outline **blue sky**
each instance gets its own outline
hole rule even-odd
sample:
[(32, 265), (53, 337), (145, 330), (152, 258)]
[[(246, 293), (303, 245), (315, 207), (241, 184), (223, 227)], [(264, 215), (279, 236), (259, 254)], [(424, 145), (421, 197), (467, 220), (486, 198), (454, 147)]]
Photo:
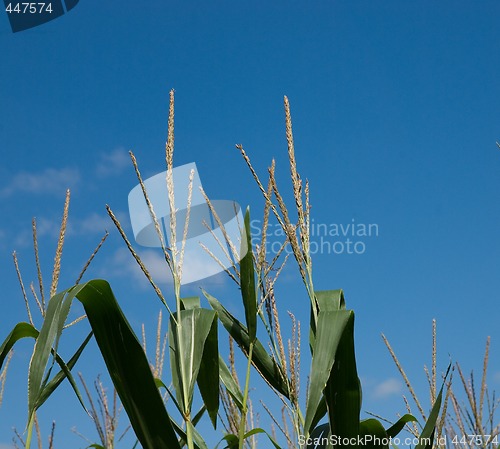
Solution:
[[(26, 285), (36, 278), (30, 233), (32, 216), (37, 217), (44, 274), (48, 285), (66, 188), (71, 188), (70, 227), (63, 259), (62, 288), (70, 285), (107, 228), (112, 233), (88, 276), (108, 278), (136, 330), (144, 323), (152, 329), (160, 304), (139, 277), (103, 206), (109, 203), (130, 233), (126, 195), (137, 184), (126, 151), (134, 150), (145, 178), (163, 171), (169, 89), (176, 90), (176, 166), (196, 161), (205, 190), (213, 198), (235, 200), (261, 216), (262, 200), (234, 144), (242, 143), (263, 177), (273, 157), (277, 160), (278, 180), (290, 201), (282, 95), (290, 97), (299, 170), (311, 183), (312, 216), (317, 224), (377, 224), (378, 235), (362, 238), (364, 254), (316, 254), (313, 262), (316, 289), (344, 288), (348, 306), (356, 311), (356, 339), (359, 373), (364, 385), (363, 408), (392, 417), (403, 410), (403, 386), (379, 335), (386, 333), (422, 396), (426, 398), (424, 363), (430, 364), (431, 320), (438, 319), (439, 369), (445, 371), (449, 358), (479, 375), (485, 339), (492, 336), (489, 388), (500, 387), (498, 311), (500, 231), (500, 151), (494, 143), (500, 139), (500, 57), (499, 2), (322, 1), (318, 2), (187, 2), (114, 3), (83, 0), (65, 16), (36, 28), (12, 34), (5, 14), (0, 14), (0, 211), (0, 279), (3, 295), (1, 338), (26, 315), (12, 262), (12, 250), (17, 250)], [(22, 431), (26, 413), (26, 370), (31, 344), (20, 344), (10, 368), (0, 416), (0, 448), (9, 447), (13, 425)], [(75, 425), (91, 438), (96, 437), (76, 401), (65, 389), (40, 412), (46, 435), (52, 419), (57, 420), (57, 445), (84, 448), (86, 443), (69, 430)], [(284, 273), (279, 302), (283, 316), (291, 309), (307, 326), (308, 300), (291, 268)], [(219, 276), (201, 284), (239, 314), (238, 292), (229, 281)], [(92, 347), (79, 368), (90, 377), (105, 370)], [(197, 293), (198, 284), (185, 289), (186, 294)], [(147, 253), (153, 262), (158, 254)]]

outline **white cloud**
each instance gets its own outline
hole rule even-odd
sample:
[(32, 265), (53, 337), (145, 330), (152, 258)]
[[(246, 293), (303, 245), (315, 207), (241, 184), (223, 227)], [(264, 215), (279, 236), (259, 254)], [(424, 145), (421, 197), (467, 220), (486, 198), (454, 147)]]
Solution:
[(109, 152), (102, 154), (99, 162), (96, 168), (96, 174), (101, 177), (120, 174), (124, 169), (132, 166), (131, 160), (129, 155), (123, 148), (119, 148)]
[(14, 446), (12, 444), (4, 443), (0, 443), (0, 449), (14, 449)]
[[(115, 251), (113, 255), (100, 274), (105, 278), (112, 276), (132, 278), (136, 281), (143, 287), (149, 286), (149, 282), (133, 257), (130, 253), (127, 248), (123, 247)], [(145, 250), (140, 252), (140, 257), (156, 284), (172, 285), (172, 279), (166, 263), (159, 250)]]
[[(66, 236), (70, 238), (76, 235), (95, 235), (93, 234), (103, 235), (106, 230), (110, 231), (114, 226), (110, 218), (105, 214), (92, 213), (88, 216), (83, 218), (72, 217), (70, 213), (66, 232)], [(59, 236), (62, 216), (50, 217), (52, 218), (42, 217), (35, 217), (36, 220), (37, 234), (38, 239), (46, 237), (56, 240)], [(28, 247), (33, 244), (33, 238), (31, 226), (16, 233), (13, 240), (16, 248)], [(119, 213), (122, 226), (126, 227), (124, 214)], [(0, 241), (4, 237), (6, 237), (6, 233), (0, 229)]]
[[(131, 278), (136, 281), (143, 288), (150, 288), (149, 282), (133, 257), (126, 247), (117, 249), (101, 271), (100, 276), (106, 278), (111, 276)], [(173, 283), (172, 276), (160, 249), (136, 249), (141, 259), (154, 281), (161, 287), (170, 287)], [(225, 272), (217, 275), (213, 275), (204, 279), (203, 276), (196, 278), (201, 280), (205, 286), (215, 285), (219, 286), (225, 284), (228, 277)], [(195, 262), (190, 264), (185, 262), (184, 270), (198, 269), (202, 272), (206, 269)]]
[(86, 218), (79, 220), (75, 220), (71, 224), (71, 218), (70, 221), (70, 225), (72, 225), (72, 232), (79, 234), (104, 233), (105, 230), (110, 230), (112, 226), (114, 226), (111, 220), (108, 215), (104, 214), (93, 213)]
[(68, 188), (72, 188), (78, 184), (80, 180), (80, 174), (77, 169), (67, 168), (58, 169), (48, 168), (38, 173), (20, 172), (15, 174), (7, 185), (0, 189), (0, 196), (7, 197), (20, 192), (39, 194), (48, 194), (63, 195)]
[(398, 394), (402, 393), (402, 384), (400, 380), (396, 378), (390, 378), (380, 383), (374, 388), (373, 392), (373, 396), (378, 399), (382, 399)]
[[(61, 218), (55, 219), (41, 217), (36, 219), (37, 238), (49, 237), (53, 239), (58, 239), (61, 223)], [(28, 247), (33, 245), (33, 235), (31, 226), (26, 226), (21, 230), (16, 232), (13, 236), (14, 247), (19, 248)]]

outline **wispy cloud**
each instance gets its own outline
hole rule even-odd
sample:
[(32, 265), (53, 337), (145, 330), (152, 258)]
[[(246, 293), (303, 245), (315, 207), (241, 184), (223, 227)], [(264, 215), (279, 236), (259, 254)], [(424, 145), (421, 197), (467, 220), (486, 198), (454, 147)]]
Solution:
[(96, 172), (97, 176), (102, 177), (113, 175), (117, 175), (123, 172), (123, 170), (132, 166), (129, 154), (122, 148), (119, 148), (112, 151), (101, 154), (100, 160), (96, 168)]
[[(92, 213), (86, 217), (80, 218), (75, 218), (70, 215), (66, 235), (70, 237), (75, 236), (103, 235), (105, 231), (113, 229), (113, 224), (109, 217), (105, 214)], [(46, 237), (55, 240), (59, 237), (61, 222), (61, 216), (55, 215), (51, 217), (36, 217), (37, 235), (38, 239)], [(31, 226), (22, 228), (24, 230), (17, 231), (13, 237), (15, 248), (20, 248), (27, 247), (32, 245), (32, 233)], [(2, 238), (2, 230), (0, 230), (0, 241)], [(124, 225), (125, 228), (127, 222), (123, 221)], [(119, 216), (124, 216), (124, 214), (119, 214)], [(4, 232), (5, 236), (8, 235)]]
[(83, 234), (104, 233), (105, 230), (110, 230), (113, 226), (112, 222), (108, 215), (104, 214), (93, 213), (81, 220), (76, 220), (72, 223), (70, 223), (71, 227), (71, 231), (77, 234)]
[[(107, 278), (112, 276), (132, 278), (137, 281), (137, 284), (144, 288), (149, 288), (149, 282), (130, 253), (125, 247), (117, 249), (101, 271), (100, 276)], [(155, 282), (162, 287), (169, 287), (173, 285), (172, 276), (162, 254), (160, 249), (139, 249), (136, 247), (140, 257)], [(224, 285), (227, 281), (227, 275), (223, 273), (216, 275), (211, 275), (212, 272), (205, 272), (206, 268), (200, 265), (196, 259), (191, 259), (188, 257), (184, 262), (183, 272), (187, 273), (191, 270), (198, 270), (196, 279), (200, 279), (205, 286), (219, 286)], [(199, 273), (205, 273), (207, 277), (205, 278)]]
[(390, 378), (380, 383), (374, 388), (373, 393), (374, 398), (380, 399), (384, 399), (391, 396), (399, 394), (402, 392), (402, 384), (400, 380), (396, 378)]
[[(126, 248), (123, 247), (116, 250), (113, 255), (102, 270), (101, 274), (105, 279), (111, 276), (133, 278), (141, 287), (148, 288), (149, 282), (130, 253)], [(156, 283), (165, 285), (169, 285), (173, 284), (171, 275), (165, 261), (162, 256), (160, 250), (145, 250), (140, 252), (141, 259)]]
[(20, 172), (14, 175), (4, 187), (0, 189), (0, 196), (7, 197), (19, 192), (38, 194), (63, 195), (67, 189), (75, 187), (80, 182), (80, 174), (77, 169), (69, 168), (56, 169), (52, 168), (48, 168), (38, 173)]

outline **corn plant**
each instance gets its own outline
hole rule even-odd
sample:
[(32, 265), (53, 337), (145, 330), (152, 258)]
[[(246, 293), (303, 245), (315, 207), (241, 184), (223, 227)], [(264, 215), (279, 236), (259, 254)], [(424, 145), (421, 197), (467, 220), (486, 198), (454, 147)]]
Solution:
[[(473, 371), (467, 378), (458, 362), (453, 366), (452, 374), (447, 382), (447, 390), (442, 411), (437, 421), (436, 430), (436, 449), (458, 448), (463, 449), (495, 449), (499, 447), (500, 437), (500, 425), (495, 418), (495, 413), (500, 404), (500, 401), (496, 398), (495, 391), (489, 392), (487, 384), (487, 374), (489, 359), (490, 337), (488, 337), (486, 343), (479, 388), (476, 388)], [(424, 369), (429, 387), (430, 402), (435, 401), (437, 389), (437, 355), (436, 320), (432, 321), (432, 342), (431, 371), (424, 365)], [(424, 420), (426, 419), (426, 414), (406, 372), (386, 337), (381, 335), (397, 368), (405, 383), (413, 403)], [(458, 373), (460, 391), (455, 388), (453, 378), (454, 372)], [(418, 426), (413, 426), (408, 429), (413, 435), (418, 437), (419, 431)], [(409, 399), (403, 396), (408, 413), (412, 413)], [(460, 400), (460, 396), (465, 396), (465, 401)]]
[[(263, 240), (271, 212), (284, 231), (285, 239), (278, 255), (268, 262), (265, 242), (252, 249), (249, 209), (245, 212), (241, 245), (249, 249), (238, 264), (230, 258), (231, 268), (226, 270), (240, 289), (245, 318), (244, 324), (230, 313), (213, 295), (202, 290), (211, 308), (203, 308), (198, 297), (185, 298), (181, 294), (182, 270), (193, 183), (193, 171), (188, 185), (188, 207), (182, 239), (178, 239), (173, 178), (174, 126), (174, 95), (171, 91), (166, 150), (166, 180), (170, 209), (169, 246), (162, 231), (133, 153), (131, 159), (155, 228), (165, 261), (172, 275), (175, 304), (169, 304), (131, 244), (120, 223), (108, 205), (107, 210), (129, 250), (141, 268), (168, 313), (168, 330), (171, 388), (151, 368), (143, 347), (123, 313), (108, 282), (104, 280), (92, 280), (58, 292), (57, 284), (64, 232), (60, 236), (49, 300), (46, 305), (42, 296), (43, 323), (39, 331), (32, 323), (19, 323), (0, 346), (0, 368), (14, 344), (21, 338), (30, 337), (36, 339), (28, 376), (28, 417), (26, 448), (30, 448), (36, 411), (65, 378), (69, 381), (84, 408), (84, 401), (71, 371), (89, 340), (95, 338), (114, 386), (138, 441), (144, 449), (179, 448), (204, 449), (209, 447), (195, 426), (206, 412), (215, 429), (218, 420), (222, 388), (222, 403), (231, 416), (220, 444), (232, 449), (255, 445), (255, 435), (263, 434), (274, 448), (281, 449), (273, 433), (252, 425), (250, 383), (252, 366), (284, 404), (294, 429), (287, 436), (288, 447), (297, 442), (300, 449), (325, 448), (344, 446), (389, 447), (389, 439), (397, 435), (407, 423), (417, 420), (408, 413), (386, 429), (378, 419), (360, 420), (361, 387), (356, 368), (354, 341), (354, 312), (346, 308), (343, 290), (318, 291), (314, 289), (309, 230), (309, 184), (303, 185), (296, 167), (290, 108), (285, 96), (285, 119), (292, 186), (297, 218), (295, 223), (277, 186), (274, 161), (270, 166), (267, 188), (261, 182), (242, 146), (237, 145), (265, 199)], [(283, 264), (277, 266), (279, 257), (286, 247), (290, 247), (304, 285), (310, 308), (309, 345), (312, 359), (304, 409), (300, 401), (300, 351), (296, 340), (289, 343), (287, 358), (279, 323), (274, 286)], [(58, 348), (72, 302), (76, 299), (81, 302), (92, 331), (66, 363), (59, 355)], [(245, 382), (239, 383), (232, 363), (229, 368), (219, 353), (218, 330), (219, 322), (241, 349), (246, 359)], [(443, 393), (441, 386), (422, 432), (416, 449), (431, 448)], [(167, 409), (162, 393), (164, 389), (182, 420), (178, 423)], [(269, 340), (270, 352), (258, 336), (258, 326), (263, 326)], [(196, 384), (203, 403), (200, 408), (194, 408)], [(209, 199), (205, 196), (208, 206), (217, 222), (222, 225)], [(295, 328), (292, 335), (299, 336), (301, 326), (292, 318)], [(233, 249), (237, 244), (228, 240), (227, 244)]]

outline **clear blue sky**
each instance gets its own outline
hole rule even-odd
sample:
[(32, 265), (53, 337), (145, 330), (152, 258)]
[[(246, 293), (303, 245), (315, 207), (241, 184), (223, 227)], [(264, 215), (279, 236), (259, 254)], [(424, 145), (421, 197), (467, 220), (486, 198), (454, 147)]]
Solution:
[[(479, 373), (486, 336), (492, 336), (489, 388), (500, 388), (498, 313), (500, 234), (500, 152), (495, 143), (500, 137), (500, 5), (497, 1), (469, 2), (462, 1), (254, 2), (103, 2), (83, 0), (65, 16), (37, 28), (12, 34), (5, 14), (0, 13), (0, 256), (2, 295), (1, 339), (26, 315), (10, 254), (17, 249), (26, 284), (36, 279), (30, 233), (32, 216), (38, 219), (43, 268), (48, 285), (65, 190), (71, 188), (70, 228), (65, 249), (61, 287), (69, 286), (107, 227), (112, 234), (88, 276), (108, 278), (136, 330), (145, 322), (154, 338), (153, 326), (160, 304), (137, 276), (121, 241), (106, 216), (104, 205), (109, 202), (129, 230), (126, 195), (137, 184), (126, 151), (133, 149), (146, 178), (163, 170), (169, 89), (176, 89), (176, 165), (196, 161), (205, 189), (212, 198), (233, 199), (261, 214), (262, 201), (234, 145), (241, 142), (263, 176), (273, 156), (277, 160), (280, 185), (288, 188), (282, 95), (288, 95), (292, 107), (297, 159), (302, 176), (310, 180), (314, 222), (330, 224), (369, 223), (378, 225), (378, 236), (361, 238), (366, 247), (363, 254), (317, 254), (314, 260), (315, 286), (320, 289), (344, 288), (348, 306), (356, 311), (356, 340), (359, 372), (364, 384), (363, 408), (392, 417), (403, 410), (403, 386), (380, 338), (381, 331), (388, 336), (423, 397), (427, 399), (423, 363), (430, 364), (431, 320), (438, 319), (439, 370), (446, 369), (449, 358)], [(13, 425), (22, 431), (26, 415), (26, 370), (32, 343), (21, 344), (13, 360), (0, 413), (0, 449), (10, 447)], [(57, 421), (56, 447), (86, 447), (69, 429), (75, 425), (92, 439), (96, 436), (72, 395), (65, 389), (40, 412), (45, 435), (53, 418)], [(292, 270), (286, 273), (279, 302), (284, 317), (289, 309), (300, 317), (306, 330), (309, 306)], [(236, 313), (241, 313), (236, 289), (230, 282), (217, 277), (202, 284)], [(93, 347), (78, 368), (90, 377), (105, 371)], [(196, 293), (197, 285), (185, 290)]]

